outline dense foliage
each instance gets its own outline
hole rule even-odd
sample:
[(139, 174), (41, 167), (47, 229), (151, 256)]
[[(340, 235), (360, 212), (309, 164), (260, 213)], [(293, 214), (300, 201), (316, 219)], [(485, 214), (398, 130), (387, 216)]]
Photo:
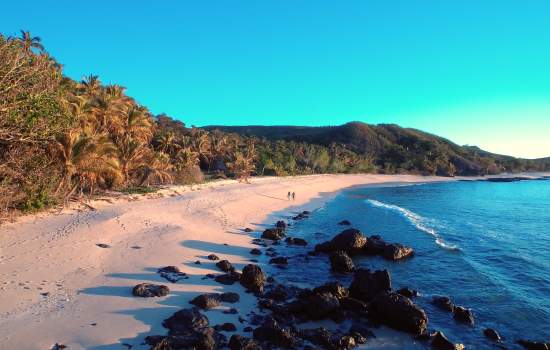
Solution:
[(78, 82), (63, 76), (61, 67), (43, 48), (38, 37), (34, 37), (28, 32), (22, 32), (20, 38), (6, 38), (0, 34), (0, 215), (14, 209), (31, 211), (103, 190), (116, 190), (147, 193), (150, 186), (169, 183), (184, 184), (203, 181), (203, 177), (234, 177), (246, 182), (251, 175), (286, 175), (324, 173), (404, 172), (450, 176), (497, 173), (503, 171), (541, 170), (550, 168), (550, 160), (530, 161), (491, 154), (472, 147), (459, 147), (446, 140), (419, 131), (391, 125), (372, 126), (360, 123), (351, 123), (337, 127), (231, 127), (189, 128), (183, 123), (165, 115), (153, 116), (147, 109), (125, 94), (125, 88), (118, 85), (102, 85), (97, 76), (89, 76)]

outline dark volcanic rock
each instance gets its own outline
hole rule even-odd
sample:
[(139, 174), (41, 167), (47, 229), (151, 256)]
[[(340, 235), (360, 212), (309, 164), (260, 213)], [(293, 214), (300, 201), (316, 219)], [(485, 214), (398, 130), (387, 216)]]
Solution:
[(395, 291), (399, 294), (409, 298), (417, 297), (418, 296), (418, 292), (415, 290), (413, 290), (405, 287)]
[(331, 294), (332, 293), (324, 292), (322, 293), (316, 293), (302, 300), (303, 309), (308, 319), (315, 320), (319, 320), (327, 318), (331, 318), (334, 319), (338, 317), (337, 312), (339, 311), (340, 305), (338, 298)]
[(189, 303), (203, 309), (211, 309), (220, 305), (220, 299), (218, 294), (202, 294), (189, 301)]
[(146, 283), (142, 283), (135, 286), (132, 291), (132, 295), (139, 297), (160, 297), (165, 296), (169, 294), (169, 288), (164, 285), (158, 285)]
[(361, 252), (362, 248), (367, 244), (367, 239), (360, 231), (356, 229), (351, 228), (343, 231), (339, 234), (335, 236), (332, 240), (316, 245), (315, 248), (316, 251), (325, 252), (330, 252), (340, 250), (344, 251), (349, 254), (357, 253)]
[(450, 298), (449, 297), (441, 296), (436, 296), (432, 298), (432, 304), (443, 310), (450, 312), (453, 312), (454, 306)]
[[(370, 338), (377, 338), (374, 334), (368, 327), (363, 324), (359, 323), (354, 323), (350, 328), (348, 332), (350, 334), (357, 340), (358, 337), (364, 338), (365, 341)], [(364, 342), (359, 342), (362, 343)]]
[(208, 318), (204, 315), (199, 312), (197, 308), (191, 308), (189, 309), (183, 309), (176, 312), (172, 316), (167, 319), (163, 321), (163, 326), (170, 330), (171, 334), (184, 333), (190, 330), (195, 330), (201, 328), (207, 327), (209, 323)]
[(254, 338), (260, 341), (265, 341), (273, 345), (287, 348), (291, 348), (295, 346), (298, 342), (298, 340), (294, 334), (288, 329), (283, 328), (279, 326), (275, 320), (269, 320), (261, 326), (254, 329), (253, 334)]
[(290, 245), (307, 246), (308, 242), (306, 240), (299, 238), (287, 237), (285, 240), (286, 243)]
[(107, 244), (102, 243), (99, 243), (95, 245), (101, 248), (111, 248), (111, 246)]
[(347, 226), (351, 225), (351, 222), (347, 220), (343, 220), (337, 224), (345, 226)]
[(524, 340), (518, 340), (517, 343), (523, 347), (528, 350), (550, 350), (550, 343), (546, 343), (534, 341)]
[(392, 260), (394, 261), (413, 256), (414, 252), (412, 248), (403, 246), (403, 245), (396, 243), (394, 244), (390, 244), (386, 245), (383, 252), (383, 256), (385, 259)]
[(374, 235), (369, 237), (367, 243), (364, 247), (363, 249), (363, 253), (370, 255), (382, 255), (387, 245), (387, 244), (381, 237), (377, 235)]
[(214, 254), (209, 254), (207, 258), (210, 260), (214, 261), (219, 260), (219, 257), (218, 256)]
[(179, 268), (175, 266), (167, 266), (162, 268), (161, 268), (157, 271), (160, 275), (163, 278), (173, 283), (175, 283), (183, 279), (187, 279), (189, 278), (186, 273), (182, 272), (181, 272)]
[(387, 270), (379, 270), (372, 272), (368, 269), (358, 269), (355, 273), (351, 284), (349, 290), (351, 297), (367, 302), (382, 293), (389, 292), (391, 289), (391, 281), (389, 273)]
[(233, 265), (227, 260), (222, 260), (218, 262), (217, 261), (216, 265), (221, 271), (228, 272), (233, 271), (234, 269)]
[(226, 292), (219, 295), (219, 300), (223, 302), (234, 303), (238, 302), (240, 299), (240, 295), (234, 292)]
[(230, 272), (226, 274), (216, 276), (214, 279), (217, 282), (226, 285), (231, 285), (240, 280), (241, 276), (241, 274), (237, 272), (233, 271)]
[(284, 230), (280, 228), (268, 228), (263, 231), (261, 238), (266, 239), (268, 239), (276, 241), (283, 239), (285, 235)]
[(249, 232), (253, 232), (253, 229), (247, 227), (247, 228), (244, 229), (244, 232), (251, 233)]
[(243, 267), (242, 274), (240, 280), (241, 285), (242, 285), (249, 290), (256, 292), (262, 293), (264, 288), (265, 280), (265, 275), (259, 266), (250, 264)]
[(265, 297), (280, 302), (288, 300), (292, 295), (290, 289), (283, 285), (278, 284), (265, 293)]
[(253, 339), (252, 339), (235, 334), (236, 335), (232, 335), (229, 341), (229, 346), (230, 350), (262, 350), (262, 348), (258, 342)]
[(288, 263), (288, 258), (286, 257), (274, 257), (276, 258), (272, 258), (269, 260), (269, 264), (283, 265), (287, 265)]
[(485, 328), (483, 332), (484, 336), (492, 340), (497, 342), (501, 341), (501, 338), (498, 332), (495, 330), (491, 328)]
[(211, 327), (206, 327), (206, 328), (195, 330), (185, 332), (187, 333), (164, 336), (152, 336), (146, 337), (145, 341), (151, 346), (150, 350), (179, 350), (183, 349), (212, 350), (218, 349), (224, 347), (226, 343), (226, 338)]
[(214, 329), (218, 331), (234, 332), (237, 330), (236, 326), (232, 323), (226, 322), (228, 323), (222, 323), (224, 324), (214, 326)]
[(331, 294), (337, 298), (340, 299), (348, 297), (349, 293), (349, 291), (338, 282), (328, 282), (321, 286), (314, 288), (313, 293), (322, 293), (327, 292)]
[(442, 332), (437, 331), (433, 334), (431, 343), (432, 347), (438, 350), (461, 350), (465, 347), (461, 344), (455, 344), (448, 339)]
[(379, 295), (371, 301), (369, 310), (375, 317), (379, 321), (393, 328), (414, 334), (422, 334), (426, 329), (428, 321), (426, 314), (421, 308), (417, 306), (409, 299), (401, 295), (394, 293), (386, 293)]
[(279, 220), (281, 221), (277, 221), (275, 227), (281, 229), (286, 230), (287, 228), (287, 223), (285, 221)]
[(330, 261), (332, 270), (336, 272), (341, 272), (346, 273), (353, 272), (355, 268), (353, 261), (344, 251), (335, 251), (330, 256)]
[(260, 249), (254, 248), (252, 250), (251, 248), (250, 254), (255, 255), (261, 255), (262, 253)]
[(327, 329), (323, 327), (320, 327), (315, 329), (305, 329), (300, 331), (300, 336), (321, 348), (333, 350), (345, 350), (354, 348), (356, 346), (356, 342), (354, 337), (350, 335), (343, 335), (339, 332), (332, 332)]
[(471, 309), (467, 309), (463, 307), (459, 306), (454, 306), (453, 311), (453, 315), (454, 319), (460, 322), (465, 323), (470, 325), (474, 325), (475, 321), (474, 322), (474, 317), (472, 312)]

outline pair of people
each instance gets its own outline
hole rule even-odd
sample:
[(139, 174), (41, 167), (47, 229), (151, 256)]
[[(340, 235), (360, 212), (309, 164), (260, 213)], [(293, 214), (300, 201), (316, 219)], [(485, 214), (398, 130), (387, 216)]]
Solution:
[(291, 192), (289, 191), (287, 195), (287, 199), (290, 200), (290, 199), (295, 200), (295, 192)]

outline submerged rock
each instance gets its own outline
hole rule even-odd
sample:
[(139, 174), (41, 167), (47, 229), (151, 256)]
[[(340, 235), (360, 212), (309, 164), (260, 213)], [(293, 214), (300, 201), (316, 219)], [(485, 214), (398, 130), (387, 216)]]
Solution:
[(336, 272), (341, 272), (346, 273), (353, 272), (355, 268), (353, 261), (345, 252), (341, 251), (335, 251), (330, 256), (330, 261), (332, 270)]
[(349, 254), (360, 253), (363, 248), (367, 243), (367, 238), (360, 231), (356, 229), (351, 228), (343, 231), (339, 234), (335, 236), (332, 240), (319, 244), (315, 246), (315, 250), (321, 252), (331, 252), (340, 250), (345, 252)]
[(237, 328), (233, 323), (225, 322), (227, 323), (222, 323), (224, 324), (214, 326), (214, 329), (218, 331), (233, 332), (234, 332), (238, 329)]
[(286, 257), (274, 257), (276, 258), (272, 258), (269, 260), (269, 264), (282, 265), (287, 265), (288, 263), (288, 258)]
[(249, 290), (256, 292), (262, 293), (264, 288), (265, 280), (265, 275), (259, 266), (250, 264), (243, 267), (242, 274), (240, 280), (241, 285), (242, 285)]
[(351, 297), (367, 302), (368, 302), (378, 295), (391, 291), (391, 281), (389, 273), (387, 270), (379, 270), (372, 272), (368, 269), (360, 269), (356, 270), (351, 284), (349, 290)]
[(142, 283), (135, 286), (132, 291), (132, 295), (139, 297), (160, 297), (165, 296), (169, 294), (169, 288), (164, 285), (158, 285), (147, 283)]
[(280, 228), (268, 228), (263, 231), (261, 238), (266, 239), (268, 239), (276, 241), (283, 239), (285, 236), (284, 230)]
[(308, 244), (309, 243), (305, 240), (301, 238), (299, 238), (287, 237), (285, 240), (286, 243), (290, 245), (307, 246)]
[(474, 319), (473, 312), (469, 309), (459, 306), (454, 306), (453, 311), (453, 315), (454, 319), (460, 322), (468, 324), (473, 326), (475, 322)]
[(377, 320), (395, 329), (415, 334), (420, 334), (424, 333), (427, 327), (428, 319), (424, 311), (409, 299), (401, 295), (394, 293), (385, 293), (377, 296), (371, 301), (369, 310)]
[(499, 342), (501, 341), (501, 338), (498, 332), (495, 330), (491, 328), (485, 328), (483, 332), (484, 336), (494, 341)]
[(418, 292), (415, 290), (410, 289), (406, 287), (405, 287), (395, 291), (399, 294), (412, 299), (413, 297), (417, 297), (418, 296)]
[(252, 250), (251, 248), (250, 254), (255, 255), (261, 255), (262, 253), (260, 249), (254, 248)]
[(441, 309), (445, 311), (452, 312), (453, 312), (454, 308), (454, 306), (450, 298), (445, 296), (436, 296), (432, 298), (432, 304)]

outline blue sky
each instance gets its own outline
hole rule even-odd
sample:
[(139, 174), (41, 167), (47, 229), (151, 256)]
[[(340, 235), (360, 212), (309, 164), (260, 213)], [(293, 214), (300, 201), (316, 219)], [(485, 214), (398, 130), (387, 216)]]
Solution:
[(129, 94), (156, 113), (164, 112), (191, 125), (225, 124), (232, 125), (261, 124), (334, 125), (356, 120), (372, 123), (395, 123), (428, 131), (448, 138), (460, 144), (474, 144), (490, 151), (526, 157), (550, 157), (550, 0), (517, 1), (371, 0), (351, 1), (297, 0), (155, 1), (23, 1), (8, 1), (2, 5), (0, 32), (16, 35), (19, 29), (29, 30), (42, 38), (47, 50), (65, 66), (65, 73), (76, 80), (87, 74), (98, 74), (103, 81), (126, 85)]

